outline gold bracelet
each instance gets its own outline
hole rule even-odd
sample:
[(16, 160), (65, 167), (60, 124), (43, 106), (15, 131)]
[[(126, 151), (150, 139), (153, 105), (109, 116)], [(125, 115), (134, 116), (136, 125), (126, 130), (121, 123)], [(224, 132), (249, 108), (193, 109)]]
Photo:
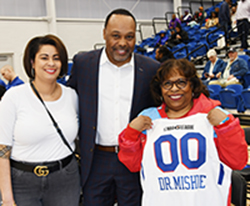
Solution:
[[(1, 206), (4, 206), (3, 201), (0, 202)], [(17, 206), (15, 202), (13, 205), (13, 206)]]

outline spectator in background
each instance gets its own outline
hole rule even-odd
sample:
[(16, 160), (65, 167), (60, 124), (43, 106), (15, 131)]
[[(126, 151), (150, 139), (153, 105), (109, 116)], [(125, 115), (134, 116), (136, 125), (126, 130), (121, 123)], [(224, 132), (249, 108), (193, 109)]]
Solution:
[(219, 16), (219, 7), (216, 7), (214, 11), (217, 17)]
[(201, 5), (199, 8), (198, 18), (197, 19), (199, 24), (202, 25), (204, 21), (207, 16), (206, 12), (205, 12), (203, 7)]
[(160, 47), (156, 49), (156, 54), (155, 56), (156, 60), (157, 60), (162, 63), (163, 62), (169, 59), (175, 59), (175, 58), (172, 52), (165, 46), (160, 46)]
[(222, 4), (219, 10), (219, 25), (223, 27), (224, 28), (222, 28), (225, 33), (225, 41), (227, 46), (229, 46), (228, 41), (228, 30), (229, 26), (231, 23), (230, 10), (229, 8), (230, 0), (225, 0)]
[(24, 83), (16, 74), (12, 66), (10, 65), (6, 65), (2, 67), (0, 71), (2, 76), (8, 81), (8, 84), (6, 86), (6, 90), (7, 90), (13, 86), (15, 86), (20, 85)]
[(168, 38), (168, 35), (167, 37), (166, 32), (162, 31), (158, 34), (160, 35), (159, 39), (156, 44), (155, 47), (156, 48), (162, 45), (164, 45)]
[(184, 14), (181, 18), (181, 22), (185, 23), (189, 23), (192, 19), (192, 14), (188, 12), (190, 11), (186, 10), (185, 10)]
[(170, 31), (175, 30), (176, 27), (181, 25), (181, 21), (177, 18), (175, 14), (174, 15), (173, 13), (172, 18), (170, 21), (169, 26), (169, 30), (172, 30)]
[(194, 15), (193, 16), (193, 20), (198, 23), (199, 11), (195, 11)]
[(207, 29), (209, 29), (210, 28), (218, 25), (219, 21), (218, 17), (216, 17), (216, 13), (215, 12), (211, 12), (211, 18), (206, 19), (205, 27), (201, 27)]
[(166, 45), (170, 47), (171, 48), (181, 43), (187, 43), (189, 39), (188, 34), (187, 32), (182, 29), (180, 25), (177, 25), (175, 29), (176, 30), (171, 31), (171, 35), (170, 39), (166, 42)]
[(222, 86), (222, 87), (226, 87), (227, 85), (234, 84), (241, 84), (240, 80), (241, 80), (244, 75), (248, 70), (247, 62), (243, 59), (238, 57), (238, 54), (235, 48), (230, 48), (228, 51), (229, 60), (224, 68), (222, 72), (217, 73), (216, 78), (218, 78), (218, 80), (213, 80), (209, 82), (209, 86), (211, 84), (218, 84)]
[(0, 85), (6, 87), (6, 86), (5, 82), (1, 79), (0, 80)]
[(194, 16), (191, 21), (187, 24), (188, 26), (193, 27), (200, 24), (197, 23), (197, 20), (194, 20), (197, 18)]
[(216, 52), (214, 49), (210, 49), (207, 53), (207, 56), (209, 60), (206, 64), (204, 70), (202, 74), (202, 78), (201, 79), (205, 85), (207, 85), (209, 81), (217, 79), (216, 76), (219, 72), (223, 71), (226, 65), (226, 63), (221, 59), (217, 57), (217, 53)]
[(250, 18), (250, 1), (248, 0), (240, 0), (237, 7), (236, 15), (238, 30), (238, 34), (241, 34), (240, 38), (241, 42), (241, 47), (240, 49), (241, 51), (248, 48), (248, 41), (247, 41), (249, 30), (249, 23), (248, 19)]

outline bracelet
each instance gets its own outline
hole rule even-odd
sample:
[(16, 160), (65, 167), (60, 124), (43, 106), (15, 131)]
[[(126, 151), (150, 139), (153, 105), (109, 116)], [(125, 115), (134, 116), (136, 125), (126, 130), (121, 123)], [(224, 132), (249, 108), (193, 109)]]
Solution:
[[(5, 206), (3, 204), (3, 201), (1, 201), (0, 204), (1, 206)], [(13, 206), (17, 206), (15, 202), (13, 205)]]
[(226, 123), (225, 122), (229, 120), (229, 119), (228, 115), (226, 118), (219, 123), (219, 125)]

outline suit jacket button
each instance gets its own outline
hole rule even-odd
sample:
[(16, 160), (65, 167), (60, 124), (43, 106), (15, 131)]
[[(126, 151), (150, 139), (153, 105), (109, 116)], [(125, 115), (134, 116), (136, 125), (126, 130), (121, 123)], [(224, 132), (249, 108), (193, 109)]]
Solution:
[(96, 128), (97, 127), (93, 126), (93, 130), (96, 130)]
[(91, 147), (90, 152), (93, 152), (93, 149)]

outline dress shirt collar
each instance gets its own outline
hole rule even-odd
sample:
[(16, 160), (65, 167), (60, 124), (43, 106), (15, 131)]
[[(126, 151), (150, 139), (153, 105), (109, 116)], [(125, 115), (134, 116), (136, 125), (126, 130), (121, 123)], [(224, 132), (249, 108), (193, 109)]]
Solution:
[(107, 56), (106, 52), (106, 48), (104, 47), (101, 54), (100, 62), (100, 66), (102, 66), (107, 63), (108, 64), (109, 64), (116, 68), (121, 68), (125, 67), (130, 66), (133, 68), (134, 68), (134, 53), (132, 53), (132, 56), (129, 62), (119, 67), (115, 65), (111, 62), (110, 61)]

